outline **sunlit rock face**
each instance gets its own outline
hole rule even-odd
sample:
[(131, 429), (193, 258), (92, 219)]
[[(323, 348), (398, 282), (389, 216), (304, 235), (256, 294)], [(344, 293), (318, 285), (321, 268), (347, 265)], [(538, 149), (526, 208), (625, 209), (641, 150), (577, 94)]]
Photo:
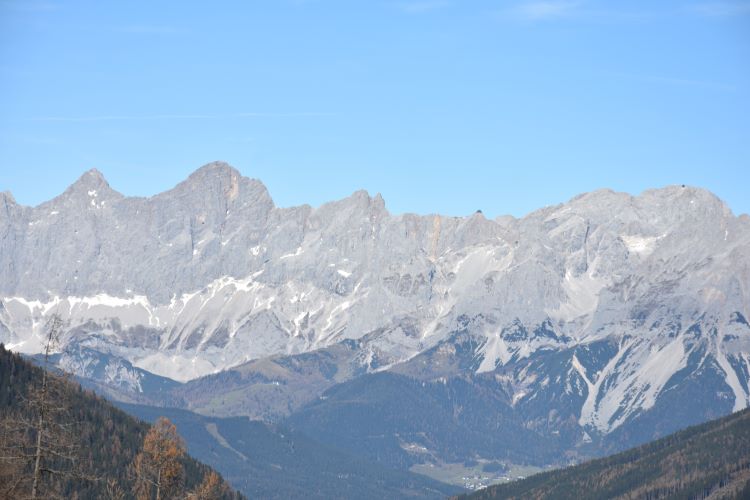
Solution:
[[(736, 216), (713, 194), (685, 186), (646, 191), (637, 197), (605, 190), (581, 195), (561, 205), (544, 208), (519, 219), (507, 216), (490, 221), (478, 213), (468, 217), (390, 215), (381, 197), (362, 192), (319, 207), (277, 208), (261, 182), (243, 177), (226, 163), (205, 165), (173, 189), (149, 198), (126, 197), (114, 191), (97, 171), (89, 171), (59, 197), (35, 207), (19, 206), (8, 193), (0, 196), (0, 342), (25, 354), (41, 352), (46, 318), (57, 312), (68, 322), (59, 351), (86, 352), (86, 359), (61, 358), (80, 373), (102, 373), (102, 382), (139, 391), (145, 371), (183, 382), (272, 356), (293, 356), (356, 340), (347, 351), (345, 378), (368, 372), (389, 370), (428, 380), (460, 374), (495, 374), (514, 406), (562, 392), (581, 428), (607, 434), (652, 408), (672, 388), (711, 376), (711, 390), (733, 410), (749, 405), (750, 358), (750, 217)], [(113, 360), (114, 368), (88, 369), (84, 359)], [(552, 352), (560, 354), (553, 369), (536, 361)]]

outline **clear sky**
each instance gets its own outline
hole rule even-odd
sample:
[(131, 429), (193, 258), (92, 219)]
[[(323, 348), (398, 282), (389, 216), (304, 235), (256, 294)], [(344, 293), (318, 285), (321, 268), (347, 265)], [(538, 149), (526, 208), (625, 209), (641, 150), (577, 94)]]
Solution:
[(88, 168), (100, 169), (113, 187), (127, 195), (149, 195), (170, 188), (207, 161), (226, 160), (246, 175), (263, 180), (278, 205), (319, 204), (362, 189), (382, 193), (391, 212), (468, 214), (480, 208), (489, 216), (526, 213), (602, 186), (637, 194), (645, 188), (682, 183), (708, 188), (727, 201), (735, 213), (750, 212), (750, 1), (665, 1), (403, 0), (385, 1), (283, 0), (227, 2), (0, 0), (0, 190), (10, 190), (20, 203), (35, 205), (58, 194)]

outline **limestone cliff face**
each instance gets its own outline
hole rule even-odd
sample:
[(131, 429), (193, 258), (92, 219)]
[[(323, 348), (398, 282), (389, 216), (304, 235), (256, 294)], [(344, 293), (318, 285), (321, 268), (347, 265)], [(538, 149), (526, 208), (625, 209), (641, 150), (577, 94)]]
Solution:
[[(718, 368), (736, 409), (748, 405), (750, 358), (750, 218), (734, 215), (718, 198), (701, 189), (677, 186), (647, 191), (636, 197), (606, 190), (581, 195), (564, 204), (541, 209), (522, 218), (504, 217), (490, 221), (478, 213), (466, 218), (389, 214), (381, 197), (362, 192), (319, 207), (276, 208), (263, 183), (243, 177), (226, 163), (205, 165), (173, 189), (149, 198), (127, 198), (113, 190), (96, 170), (88, 172), (60, 196), (37, 207), (19, 206), (8, 193), (0, 194), (0, 340), (16, 350), (37, 352), (45, 317), (57, 311), (70, 322), (64, 343), (111, 355), (147, 371), (183, 381), (236, 366), (253, 359), (307, 352), (358, 338), (356, 361), (364, 371), (383, 370), (435, 352), (462, 328), (476, 340), (474, 372), (490, 372), (531, 357), (541, 349), (564, 350), (606, 340), (616, 347), (606, 358), (588, 366), (585, 359), (568, 360), (586, 394), (580, 406), (580, 422), (611, 430), (635, 410), (651, 406), (674, 374), (688, 366), (690, 356), (703, 351)], [(616, 398), (626, 399), (631, 413), (620, 411)], [(521, 379), (512, 386), (521, 394)]]

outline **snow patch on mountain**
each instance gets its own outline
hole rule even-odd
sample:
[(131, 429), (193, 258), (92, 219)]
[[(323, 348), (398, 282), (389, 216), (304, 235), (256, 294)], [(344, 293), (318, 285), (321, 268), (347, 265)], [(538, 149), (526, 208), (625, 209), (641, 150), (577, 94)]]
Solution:
[(651, 237), (639, 235), (621, 235), (621, 238), (630, 252), (645, 256), (650, 255), (654, 250), (657, 242), (665, 236)]
[(636, 338), (622, 343), (618, 353), (607, 365), (598, 376), (596, 382), (592, 383), (586, 378), (584, 370), (578, 370), (587, 382), (589, 392), (583, 405), (579, 422), (583, 426), (591, 426), (604, 433), (610, 432), (621, 425), (635, 412), (644, 411), (653, 407), (659, 394), (670, 378), (687, 364), (687, 353), (681, 337), (660, 345), (654, 344), (642, 338)]
[(607, 280), (602, 277), (596, 277), (590, 272), (575, 276), (569, 271), (567, 271), (562, 285), (565, 294), (565, 298), (556, 309), (548, 310), (548, 314), (553, 318), (560, 321), (571, 321), (582, 316), (590, 315), (596, 310), (601, 290), (605, 288), (607, 284)]
[[(716, 336), (714, 346), (715, 357), (717, 362), (725, 374), (725, 380), (727, 384), (731, 389), (735, 397), (733, 411), (738, 411), (743, 409), (750, 404), (750, 392), (748, 389), (748, 384), (750, 380), (746, 379), (743, 387), (737, 372), (732, 366), (727, 358), (727, 354), (722, 347), (719, 336)], [(747, 358), (740, 353), (739, 359), (746, 362), (745, 367), (750, 367), (747, 363)], [(748, 371), (742, 374), (747, 377)]]

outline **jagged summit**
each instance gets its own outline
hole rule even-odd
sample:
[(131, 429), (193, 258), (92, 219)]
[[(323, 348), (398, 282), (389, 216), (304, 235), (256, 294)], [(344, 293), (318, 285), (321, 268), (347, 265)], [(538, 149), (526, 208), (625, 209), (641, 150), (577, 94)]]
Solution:
[(265, 212), (275, 207), (273, 201), (265, 185), (259, 180), (245, 177), (237, 170), (227, 163), (220, 161), (216, 161), (207, 164), (197, 169), (185, 180), (181, 182), (171, 190), (159, 194), (154, 197), (159, 200), (169, 200), (175, 196), (194, 200), (191, 204), (195, 206), (205, 206), (208, 211), (217, 210), (226, 214), (230, 207), (235, 205), (244, 206), (252, 205)]
[[(354, 272), (340, 267), (335, 259), (346, 259), (371, 280), (383, 274), (379, 266), (394, 266), (413, 281), (396, 285), (410, 294), (434, 288), (422, 283), (420, 258), (432, 263), (453, 253), (457, 262), (475, 247), (495, 248), (495, 259), (508, 248), (515, 249), (507, 258), (521, 263), (521, 254), (547, 268), (553, 260), (563, 278), (568, 267), (575, 277), (585, 268), (606, 275), (635, 259), (644, 263), (653, 255), (673, 259), (707, 258), (728, 243), (745, 242), (748, 224), (738, 221), (718, 198), (703, 189), (675, 186), (646, 191), (637, 197), (604, 189), (580, 195), (565, 203), (541, 209), (523, 218), (501, 217), (490, 221), (478, 212), (466, 217), (390, 215), (380, 194), (373, 196), (364, 190), (314, 209), (308, 206), (278, 209), (262, 182), (245, 177), (227, 163), (218, 161), (200, 167), (176, 187), (149, 198), (125, 197), (112, 189), (99, 171), (92, 168), (58, 197), (30, 211), (23, 207), (5, 211), (5, 224), (16, 225), (17, 238), (5, 241), (5, 279), (0, 280), (0, 293), (39, 298), (67, 292), (85, 296), (106, 291), (118, 295), (128, 289), (160, 302), (179, 294), (193, 292), (224, 276), (241, 278), (263, 270), (262, 279), (282, 283), (294, 271), (329, 287), (328, 269), (341, 269), (340, 277)], [(530, 317), (545, 309), (555, 310), (566, 287), (574, 286), (564, 283), (545, 300), (551, 303), (540, 309), (534, 299), (519, 309)], [(52, 239), (60, 240), (55, 230), (75, 235), (70, 245), (57, 245), (54, 253), (42, 252)], [(15, 252), (21, 252), (25, 268), (11, 261)], [(87, 266), (72, 266), (83, 256), (91, 260)], [(52, 277), (45, 275), (49, 265), (61, 270)], [(606, 283), (574, 285), (598, 289)], [(12, 215), (20, 210), (29, 220)], [(444, 272), (456, 274), (462, 267)], [(514, 304), (517, 298), (509, 297), (507, 303)], [(349, 283), (339, 288), (348, 291)]]
[(4, 191), (0, 192), (0, 199), (1, 199), (6, 203), (15, 205), (17, 203), (11, 191), (5, 190), (7, 191)]
[(241, 173), (236, 169), (226, 162), (222, 161), (213, 161), (200, 167), (190, 174), (188, 180), (192, 180), (198, 182), (218, 176), (225, 177), (235, 176), (240, 177)]
[(82, 174), (81, 179), (91, 179), (97, 182), (101, 183), (106, 181), (103, 175), (97, 168), (92, 168)]
[(71, 186), (72, 188), (91, 189), (110, 188), (109, 184), (102, 173), (94, 167), (81, 175)]
[(115, 202), (125, 197), (122, 194), (112, 189), (101, 172), (96, 169), (90, 169), (84, 173), (60, 195), (56, 197), (48, 202), (40, 204), (37, 208), (45, 209), (52, 207), (73, 207), (91, 209), (98, 209), (111, 208)]
[[(703, 188), (683, 185), (671, 185), (660, 188), (647, 189), (637, 196), (604, 188), (580, 194), (563, 203), (540, 208), (528, 214), (527, 217), (537, 214), (548, 214), (562, 207), (595, 212), (603, 212), (635, 204), (651, 203), (662, 204), (668, 209), (670, 205), (677, 206), (680, 202), (707, 204), (715, 210), (731, 214), (729, 207), (713, 193)], [(201, 190), (214, 185), (230, 194), (242, 184), (250, 186), (249, 190), (258, 201), (274, 203), (266, 187), (261, 180), (244, 177), (241, 172), (225, 161), (213, 161), (198, 168), (171, 190), (157, 194), (153, 197), (160, 197), (174, 190)], [(83, 173), (59, 198), (68, 193), (79, 193), (83, 191), (100, 190), (105, 193), (127, 198), (111, 188), (104, 176), (99, 170), (93, 168)], [(381, 192), (371, 196), (368, 191), (362, 189), (352, 193), (349, 197), (329, 203), (354, 203), (359, 205), (366, 204), (382, 210), (386, 208)], [(504, 223), (517, 219), (512, 216), (500, 216), (495, 219)], [(9, 202), (16, 203), (10, 192), (5, 192), (3, 197)], [(460, 218), (472, 218), (483, 211), (479, 210)]]
[(315, 210), (315, 214), (326, 214), (330, 213), (333, 216), (339, 217), (344, 213), (360, 212), (364, 214), (386, 214), (387, 212), (384, 199), (379, 192), (373, 197), (367, 190), (357, 190), (347, 197), (339, 200), (328, 202), (323, 204)]

